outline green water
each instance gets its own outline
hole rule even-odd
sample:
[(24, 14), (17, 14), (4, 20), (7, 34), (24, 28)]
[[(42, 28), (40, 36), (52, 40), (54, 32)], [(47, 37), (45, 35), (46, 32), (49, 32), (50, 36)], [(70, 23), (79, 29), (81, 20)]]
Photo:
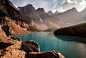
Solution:
[(48, 51), (56, 50), (63, 54), (66, 58), (86, 58), (86, 43), (85, 45), (86, 40), (81, 38), (73, 37), (63, 36), (59, 36), (55, 37), (53, 34), (53, 32), (34, 32), (36, 33), (22, 34), (17, 34), (13, 36), (16, 37), (21, 38), (22, 41), (30, 40), (34, 40), (35, 41), (39, 44), (40, 48), (40, 50), (41, 52)]

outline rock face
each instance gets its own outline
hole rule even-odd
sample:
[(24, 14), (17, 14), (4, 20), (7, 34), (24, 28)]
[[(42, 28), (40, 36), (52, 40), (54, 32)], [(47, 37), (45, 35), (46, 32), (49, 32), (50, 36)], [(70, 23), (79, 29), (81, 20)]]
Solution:
[[(39, 16), (37, 15), (37, 12), (34, 7), (32, 6), (32, 4), (28, 4), (28, 5), (26, 5), (25, 7), (18, 7), (17, 9), (19, 9), (20, 13), (22, 14), (26, 21), (30, 24), (31, 23), (31, 20), (38, 21), (39, 22)], [(30, 17), (30, 19), (28, 19)], [(26, 20), (29, 20), (29, 21)], [(29, 21), (30, 21), (30, 22)]]
[[(60, 19), (53, 16), (49, 16), (45, 11), (43, 8), (38, 8), (37, 10), (30, 4), (29, 4), (23, 7), (19, 7), (17, 8), (23, 16), (25, 20), (25, 22), (26, 20), (28, 24), (32, 24), (31, 23), (33, 19), (33, 22), (37, 29), (42, 30), (43, 30), (53, 27), (59, 27), (57, 28), (62, 27), (60, 21), (58, 20)], [(28, 20), (28, 18), (29, 18), (29, 19)]]
[(8, 21), (6, 20), (5, 16), (6, 16), (10, 18), (11, 18), (11, 20), (15, 21), (16, 24), (22, 26), (20, 27), (24, 27), (25, 22), (26, 23), (23, 18), (21, 14), (19, 13), (15, 7), (11, 2), (10, 0), (0, 0), (0, 21), (2, 24)]
[(48, 17), (50, 16), (45, 12), (45, 10), (43, 8), (38, 8), (37, 11), (39, 15), (42, 19)]

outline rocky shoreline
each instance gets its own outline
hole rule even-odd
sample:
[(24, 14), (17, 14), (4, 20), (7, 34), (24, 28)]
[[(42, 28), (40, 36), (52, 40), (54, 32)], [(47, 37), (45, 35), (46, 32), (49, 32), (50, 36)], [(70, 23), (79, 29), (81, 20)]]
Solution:
[(14, 37), (8, 38), (5, 33), (1, 28), (0, 30), (2, 34), (0, 34), (0, 46), (1, 44), (0, 49), (0, 58), (65, 58), (60, 52), (56, 51), (50, 51), (44, 52), (40, 52), (40, 49), (38, 43), (32, 40), (30, 40), (22, 42), (21, 39)]

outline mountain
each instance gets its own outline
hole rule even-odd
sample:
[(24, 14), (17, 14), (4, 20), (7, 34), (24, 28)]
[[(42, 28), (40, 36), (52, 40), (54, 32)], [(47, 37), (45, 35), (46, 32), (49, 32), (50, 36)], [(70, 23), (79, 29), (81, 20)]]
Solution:
[[(54, 32), (55, 35), (63, 35), (76, 36), (86, 38), (86, 23), (81, 23), (83, 24), (80, 24), (72, 26), (59, 29)], [(86, 43), (86, 42), (85, 41), (85, 43)]]
[(54, 14), (54, 15), (58, 14), (58, 12), (57, 10)]
[(42, 19), (45, 18), (49, 16), (45, 11), (43, 8), (39, 8), (38, 7), (37, 12)]
[(86, 16), (86, 9), (81, 12), (79, 12), (74, 8), (72, 9), (67, 11), (63, 13), (61, 13), (55, 14), (55, 17), (58, 17), (62, 22), (68, 26), (69, 25), (73, 25), (81, 23), (86, 22), (86, 18), (85, 20)]
[[(35, 9), (32, 5), (33, 4), (29, 4), (23, 7), (19, 7), (17, 8), (23, 16), (27, 22), (28, 23), (30, 24), (31, 22), (31, 20), (38, 21), (39, 21), (39, 16), (37, 15), (37, 11)], [(26, 17), (27, 17), (27, 18), (26, 19)], [(31, 19), (28, 19), (29, 18)], [(27, 21), (28, 20), (30, 21)]]
[(53, 15), (52, 11), (49, 11), (48, 14), (49, 16), (53, 16)]
[[(19, 7), (17, 8), (23, 16), (26, 22), (29, 24), (33, 25), (34, 24), (35, 25), (37, 29), (44, 30), (48, 29), (49, 28), (58, 26), (58, 28), (62, 27), (60, 23), (59, 18), (53, 17), (55, 16), (50, 16), (46, 13), (44, 9), (42, 8), (35, 9), (32, 4), (27, 4), (27, 5), (23, 7)], [(33, 21), (33, 24), (30, 23)]]
[[(26, 58), (26, 54), (27, 56), (27, 58), (44, 58), (45, 55), (45, 58), (51, 57), (52, 55), (53, 58), (57, 57), (55, 58), (61, 58), (59, 57), (64, 58), (65, 58), (60, 52), (56, 51), (41, 52), (40, 53), (40, 49), (39, 46), (37, 42), (31, 40), (23, 42), (22, 42), (20, 38), (14, 37), (11, 36), (14, 35), (16, 33), (20, 34), (23, 33), (30, 33), (26, 30), (29, 29), (29, 27), (34, 31), (40, 31), (36, 29), (31, 26), (28, 26), (28, 25), (24, 20), (21, 14), (20, 13), (10, 1), (11, 0), (0, 0), (0, 58)], [(27, 52), (32, 52), (30, 54)], [(33, 24), (33, 20), (31, 23)], [(39, 53), (34, 53), (37, 52)], [(49, 56), (46, 56), (47, 55)]]
[(11, 2), (10, 0), (0, 0), (0, 26), (6, 33), (9, 32), (11, 32), (6, 35), (8, 35), (12, 33), (28, 33), (28, 31), (26, 30), (24, 30), (24, 28), (28, 28), (29, 27), (27, 23), (25, 21), (23, 17), (16, 8)]

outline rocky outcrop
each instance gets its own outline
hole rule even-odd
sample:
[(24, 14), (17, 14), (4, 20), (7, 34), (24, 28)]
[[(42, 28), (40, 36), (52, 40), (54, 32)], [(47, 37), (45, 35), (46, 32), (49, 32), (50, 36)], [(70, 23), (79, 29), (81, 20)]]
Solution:
[(28, 57), (33, 58), (65, 58), (60, 52), (56, 51), (49, 51), (45, 52), (29, 52), (27, 56), (27, 58), (30, 58)]
[(22, 42), (22, 50), (26, 51), (27, 53), (30, 52), (40, 52), (40, 49), (38, 43), (34, 41), (30, 40), (28, 41)]
[(56, 51), (50, 51), (44, 52), (40, 52), (40, 49), (38, 43), (34, 41), (31, 40), (27, 41), (26, 41), (22, 43), (22, 48), (20, 49), (26, 52), (26, 58), (65, 58), (60, 52)]
[[(5, 48), (3, 48), (5, 51), (3, 55), (0, 57), (5, 58), (24, 58), (26, 53), (23, 51), (19, 50), (21, 47), (21, 42), (16, 40), (10, 39), (9, 40), (10, 42), (8, 43), (12, 43), (14, 44)], [(2, 54), (2, 53), (1, 52), (1, 54)]]
[(3, 30), (0, 28), (0, 33), (1, 31), (0, 36), (0, 58), (26, 58), (24, 57), (29, 58), (50, 58), (48, 57), (55, 58), (66, 58), (62, 55), (60, 55), (62, 54), (57, 51), (52, 51), (44, 52), (40, 52), (40, 50), (39, 46), (37, 42), (31, 40), (23, 42), (20, 42), (22, 41), (18, 38), (14, 37), (8, 38)]
[(19, 50), (21, 46), (21, 41), (19, 41), (12, 39), (8, 38), (3, 30), (0, 28), (0, 58), (2, 57), (3, 58), (14, 58), (12, 57), (18, 58), (19, 56), (19, 58), (23, 57), (24, 58), (25, 56), (25, 52), (20, 50)]

